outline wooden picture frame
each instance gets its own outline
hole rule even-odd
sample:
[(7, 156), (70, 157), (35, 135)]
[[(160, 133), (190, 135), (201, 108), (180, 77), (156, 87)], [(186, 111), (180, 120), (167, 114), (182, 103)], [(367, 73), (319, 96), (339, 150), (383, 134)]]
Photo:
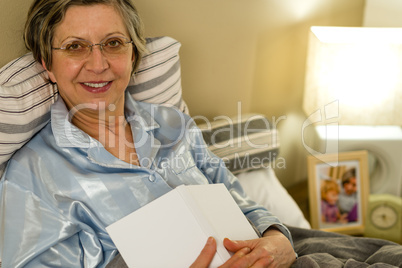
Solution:
[(369, 191), (368, 164), (368, 151), (353, 151), (351, 152), (342, 152), (333, 154), (313, 155), (308, 155), (308, 172), (309, 194), (311, 222), (312, 228), (321, 230), (341, 233), (355, 235), (363, 234), (364, 230), (367, 204)]

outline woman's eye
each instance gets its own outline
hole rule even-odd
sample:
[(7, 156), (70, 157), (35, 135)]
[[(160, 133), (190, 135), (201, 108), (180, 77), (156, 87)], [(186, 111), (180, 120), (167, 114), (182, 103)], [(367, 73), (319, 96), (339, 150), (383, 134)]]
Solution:
[(113, 39), (108, 41), (107, 41), (106, 45), (110, 47), (119, 47), (123, 42), (119, 39)]
[(66, 50), (72, 50), (70, 51), (79, 50), (85, 47), (83, 44), (75, 42), (76, 43), (67, 44), (66, 46)]

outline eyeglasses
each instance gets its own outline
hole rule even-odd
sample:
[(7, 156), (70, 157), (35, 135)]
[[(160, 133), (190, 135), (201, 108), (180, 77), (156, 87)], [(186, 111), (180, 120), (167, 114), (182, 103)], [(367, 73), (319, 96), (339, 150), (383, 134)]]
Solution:
[(99, 46), (102, 52), (105, 57), (114, 57), (118, 56), (127, 52), (129, 47), (129, 44), (133, 44), (133, 41), (131, 41), (127, 38), (119, 36), (113, 36), (115, 37), (110, 37), (104, 40), (97, 44), (93, 44), (88, 41), (80, 39), (70, 40), (62, 45), (61, 47), (57, 48), (51, 48), (54, 50), (61, 51), (66, 54), (70, 58), (79, 60), (86, 59), (91, 53), (94, 46)]

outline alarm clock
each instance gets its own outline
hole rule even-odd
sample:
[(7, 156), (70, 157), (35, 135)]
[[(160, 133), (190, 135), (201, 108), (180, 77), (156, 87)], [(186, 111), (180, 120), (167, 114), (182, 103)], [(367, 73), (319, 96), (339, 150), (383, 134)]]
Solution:
[(402, 243), (402, 198), (400, 197), (388, 194), (374, 194), (369, 196), (369, 201), (368, 208), (366, 216), (366, 225), (365, 227), (364, 236), (384, 239), (396, 242), (398, 243)]

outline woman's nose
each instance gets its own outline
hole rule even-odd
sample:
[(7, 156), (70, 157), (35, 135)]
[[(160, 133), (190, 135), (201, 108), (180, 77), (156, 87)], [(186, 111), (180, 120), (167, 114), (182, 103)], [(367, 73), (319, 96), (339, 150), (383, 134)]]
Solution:
[(85, 66), (87, 70), (92, 71), (96, 73), (100, 73), (104, 71), (109, 68), (109, 64), (106, 57), (103, 55), (102, 51), (101, 46), (92, 46), (90, 54), (87, 59), (86, 65)]

